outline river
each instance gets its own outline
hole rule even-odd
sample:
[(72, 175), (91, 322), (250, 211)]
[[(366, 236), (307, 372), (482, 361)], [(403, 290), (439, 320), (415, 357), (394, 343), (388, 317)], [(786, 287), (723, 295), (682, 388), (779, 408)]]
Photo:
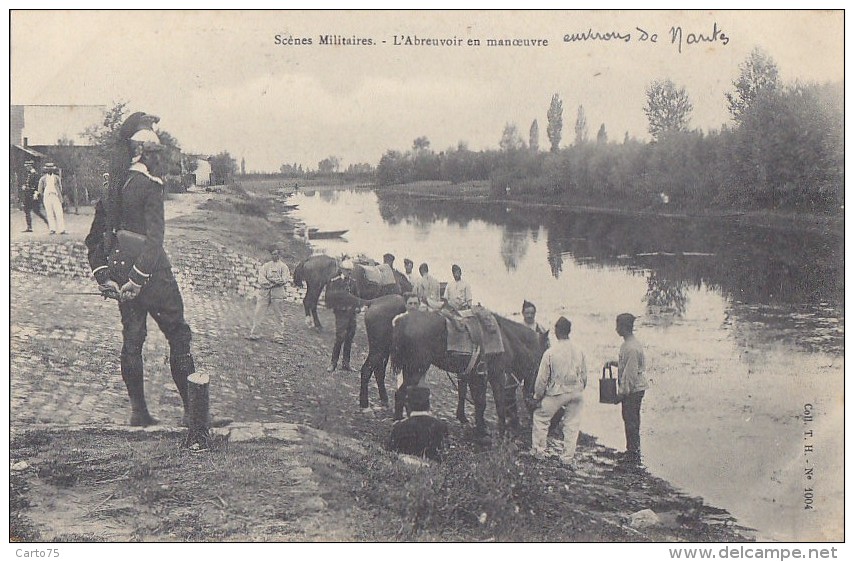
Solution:
[(763, 540), (812, 541), (843, 540), (844, 285), (842, 236), (838, 233), (777, 230), (735, 225), (722, 219), (687, 219), (513, 207), (487, 202), (441, 201), (361, 190), (344, 189), (297, 193), (288, 202), (300, 205), (293, 216), (320, 230), (349, 230), (342, 239), (311, 241), (316, 250), (333, 256), (365, 254), (379, 260), (386, 251), (394, 254), (401, 270), (404, 257), (429, 264), (431, 273), (442, 282), (450, 279), (451, 264), (458, 263), (473, 289), (474, 301), (519, 321), (524, 298), (537, 304), (539, 322), (550, 327), (561, 314), (572, 320), (572, 338), (585, 351), (590, 375), (581, 430), (619, 451), (625, 447), (619, 407), (598, 404), (598, 378), (603, 362), (616, 358), (621, 341), (614, 331), (614, 316), (625, 311), (639, 316), (635, 333), (645, 345), (651, 386), (643, 402), (642, 440), (645, 463), (650, 472), (729, 511)]

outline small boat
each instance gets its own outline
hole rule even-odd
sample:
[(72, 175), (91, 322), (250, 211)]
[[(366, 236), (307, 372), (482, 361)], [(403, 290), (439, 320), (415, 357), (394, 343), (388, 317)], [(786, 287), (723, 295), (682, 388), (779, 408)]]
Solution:
[(321, 231), (317, 229), (309, 229), (308, 238), (311, 239), (329, 239), (342, 237), (348, 230), (325, 231)]
[(297, 204), (286, 204), (282, 206), (285, 211), (288, 211), (297, 209), (300, 206)]

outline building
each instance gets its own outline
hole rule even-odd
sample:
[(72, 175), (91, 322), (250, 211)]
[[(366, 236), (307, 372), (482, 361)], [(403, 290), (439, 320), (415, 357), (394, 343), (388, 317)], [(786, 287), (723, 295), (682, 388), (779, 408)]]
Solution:
[(203, 155), (191, 154), (186, 154), (188, 158), (192, 159), (195, 165), (195, 171), (185, 173), (190, 179), (188, 185), (207, 186), (211, 184), (211, 165), (208, 157)]
[(23, 182), (24, 162), (32, 159), (38, 169), (48, 161), (58, 160), (57, 164), (61, 166), (62, 160), (70, 160), (91, 149), (90, 141), (84, 134), (87, 129), (100, 125), (103, 121), (107, 106), (103, 105), (11, 105), (10, 110), (10, 175), (10, 195), (13, 205), (17, 201), (19, 185)]

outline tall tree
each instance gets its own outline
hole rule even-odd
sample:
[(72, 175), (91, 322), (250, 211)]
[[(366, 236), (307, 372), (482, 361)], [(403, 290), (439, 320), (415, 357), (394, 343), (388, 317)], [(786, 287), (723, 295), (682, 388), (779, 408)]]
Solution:
[(644, 110), (649, 122), (648, 129), (655, 140), (659, 140), (669, 132), (686, 131), (693, 106), (684, 87), (679, 88), (669, 79), (653, 81), (647, 88), (646, 92), (647, 100)]
[(340, 165), (340, 161), (337, 156), (332, 155), (322, 160), (318, 163), (318, 172), (323, 174), (327, 174), (335, 172), (338, 172)]
[(430, 143), (429, 139), (425, 136), (421, 136), (413, 140), (413, 150), (417, 151), (426, 150), (430, 149)]
[(550, 152), (558, 152), (559, 146), (562, 134), (562, 129), (563, 125), (562, 116), (563, 111), (562, 102), (557, 92), (552, 97), (547, 116), (548, 121), (547, 132), (551, 147)]
[(537, 119), (534, 119), (531, 125), (529, 132), (529, 147), (531, 151), (535, 153), (539, 151), (539, 128)]
[(598, 131), (597, 136), (597, 144), (607, 144), (608, 138), (604, 123), (602, 123)]
[(773, 92), (779, 87), (778, 70), (775, 62), (762, 48), (756, 47), (751, 52), (747, 59), (739, 66), (740, 72), (739, 77), (732, 83), (736, 91), (725, 93), (729, 110), (735, 122), (742, 123), (745, 115), (751, 105), (762, 92)]
[(235, 159), (227, 151), (223, 151), (209, 159), (211, 167), (211, 172), (213, 177), (211, 181), (212, 184), (225, 184), (230, 183), (237, 170), (237, 164)]
[(524, 148), (524, 142), (521, 137), (515, 124), (507, 123), (504, 128), (501, 139), (499, 143), (499, 148), (504, 152), (508, 152), (518, 150)]
[(588, 140), (588, 130), (586, 117), (584, 109), (582, 105), (578, 105), (577, 116), (575, 126), (575, 145), (579, 146), (586, 143)]

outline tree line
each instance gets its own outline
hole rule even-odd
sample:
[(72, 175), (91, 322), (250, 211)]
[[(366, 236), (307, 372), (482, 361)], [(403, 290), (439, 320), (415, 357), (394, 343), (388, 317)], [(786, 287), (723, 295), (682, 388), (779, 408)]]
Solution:
[(663, 205), (685, 209), (716, 208), (782, 209), (828, 213), (837, 212), (843, 202), (844, 169), (843, 118), (844, 114), (842, 84), (781, 83), (776, 62), (759, 47), (739, 66), (739, 75), (724, 98), (733, 122), (709, 133), (689, 128), (693, 105), (686, 89), (665, 78), (651, 82), (646, 89), (645, 112), (652, 141), (640, 142), (626, 134), (620, 143), (611, 141), (603, 123), (592, 138), (582, 104), (577, 108), (572, 145), (561, 147), (563, 127), (563, 99), (555, 92), (548, 107), (546, 135), (548, 151), (540, 150), (540, 128), (536, 119), (529, 127), (527, 143), (514, 123), (506, 123), (496, 150), (470, 151), (465, 142), (438, 153), (430, 149), (427, 137), (418, 137), (409, 151), (389, 150), (382, 156), (375, 173), (380, 186), (421, 181), (488, 181), (495, 196), (575, 204), (606, 204), (640, 208)]

